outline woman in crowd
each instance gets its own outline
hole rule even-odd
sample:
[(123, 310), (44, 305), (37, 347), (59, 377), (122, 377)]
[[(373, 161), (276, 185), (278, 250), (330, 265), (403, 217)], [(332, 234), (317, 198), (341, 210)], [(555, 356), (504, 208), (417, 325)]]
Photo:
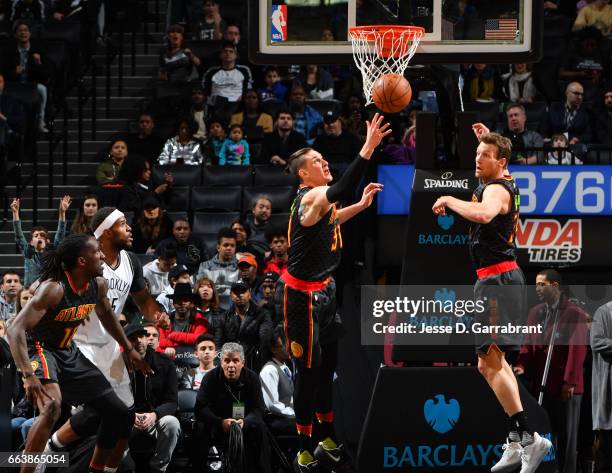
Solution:
[(197, 72), (196, 68), (200, 66), (201, 62), (199, 58), (189, 49), (184, 47), (183, 43), (184, 39), (184, 29), (179, 25), (171, 25), (167, 32), (167, 45), (164, 51), (160, 55), (160, 71), (159, 76), (160, 80), (172, 82), (187, 82), (192, 79), (197, 77)]
[(164, 239), (172, 236), (172, 228), (173, 224), (167, 214), (161, 207), (158, 200), (152, 196), (147, 196), (143, 202), (142, 210), (139, 211), (132, 225), (132, 233), (133, 241), (131, 250), (138, 254), (150, 254), (154, 253), (158, 243)]
[(118, 177), (118, 181), (125, 186), (119, 207), (124, 211), (140, 212), (143, 207), (144, 200), (148, 197), (156, 199), (161, 206), (170, 199), (173, 178), (171, 174), (166, 174), (164, 182), (157, 185), (153, 184), (151, 164), (144, 157), (140, 156), (131, 156), (125, 162), (121, 169)]
[(502, 76), (504, 87), (504, 92), (509, 101), (515, 103), (529, 103), (534, 102), (539, 94), (534, 83), (530, 65), (525, 63), (520, 63), (511, 65), (512, 71)]
[(97, 182), (100, 186), (117, 184), (118, 175), (120, 170), (128, 155), (128, 147), (126, 141), (123, 139), (116, 139), (111, 142), (106, 160), (99, 164), (96, 171), (96, 178)]
[(303, 66), (299, 76), (296, 80), (296, 82), (301, 84), (304, 88), (309, 99), (333, 99), (333, 91), (334, 83), (332, 75), (327, 71), (319, 66), (315, 65), (306, 65), (308, 66)]
[(254, 244), (249, 240), (251, 232), (249, 227), (243, 219), (237, 219), (232, 223), (230, 227), (236, 234), (236, 256), (239, 260), (241, 253), (251, 253), (256, 257), (259, 267), (263, 267), (263, 263), (265, 258), (265, 248), (259, 244)]
[(199, 296), (199, 301), (198, 310), (204, 315), (208, 322), (209, 326), (209, 331), (215, 339), (215, 343), (220, 347), (221, 339), (221, 327), (224, 317), (224, 313), (219, 304), (219, 300), (216, 288), (214, 283), (210, 278), (203, 277), (198, 279), (194, 287), (194, 293)]
[(158, 161), (160, 165), (176, 164), (197, 165), (201, 165), (203, 160), (203, 152), (201, 142), (193, 137), (197, 130), (197, 126), (192, 121), (187, 118), (181, 118), (178, 123), (175, 136), (167, 140), (159, 157)]
[(6, 339), (7, 337), (7, 324), (5, 320), (0, 320), (0, 338)]
[(91, 232), (90, 224), (93, 217), (98, 210), (99, 206), (98, 198), (92, 194), (87, 194), (84, 198), (78, 210), (75, 218), (71, 227), (71, 233), (86, 233)]
[(241, 104), (241, 111), (232, 115), (230, 122), (230, 127), (233, 125), (241, 125), (244, 131), (245, 137), (250, 141), (263, 139), (264, 133), (271, 133), (273, 130), (273, 119), (269, 114), (262, 111), (258, 94), (255, 90), (251, 89), (245, 92)]

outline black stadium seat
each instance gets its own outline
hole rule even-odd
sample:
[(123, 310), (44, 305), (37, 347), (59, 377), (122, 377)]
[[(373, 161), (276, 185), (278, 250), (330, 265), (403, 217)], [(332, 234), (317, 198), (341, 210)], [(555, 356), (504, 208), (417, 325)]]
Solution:
[(49, 40), (64, 40), (70, 45), (74, 47), (78, 46), (81, 38), (80, 27), (80, 21), (68, 21), (59, 22), (55, 21), (50, 21), (46, 22), (41, 26), (39, 34), (40, 39), (44, 41)]
[(172, 187), (171, 191), (171, 195), (169, 200), (165, 202), (165, 207), (167, 211), (188, 211), (189, 205), (190, 187)]
[(223, 227), (229, 227), (233, 221), (240, 217), (240, 212), (234, 212), (219, 213), (209, 212), (200, 212), (194, 214), (193, 226), (192, 230), (194, 233), (215, 234)]
[(193, 212), (202, 211), (240, 211), (242, 200), (242, 188), (239, 186), (227, 187), (222, 188), (204, 187), (197, 187), (192, 189), (191, 204), (191, 208)]
[(478, 115), (478, 121), (483, 122), (488, 127), (493, 130), (495, 129), (499, 118), (499, 103), (495, 101), (489, 102), (484, 102), (470, 101), (465, 103), (465, 111), (475, 111)]
[(284, 167), (269, 165), (256, 165), (254, 168), (254, 186), (297, 186), (297, 179), (293, 176), (285, 172)]
[(40, 101), (40, 97), (38, 93), (36, 84), (32, 82), (23, 83), (17, 82), (6, 82), (5, 87), (5, 91), (6, 95), (10, 95), (18, 99), (22, 104), (27, 112), (32, 112), (37, 113), (39, 108)]
[(162, 166), (155, 166), (153, 171), (154, 173), (154, 177), (157, 181), (162, 182), (166, 173), (170, 173), (174, 178), (174, 185), (181, 186), (196, 186), (201, 185), (202, 178), (201, 173), (201, 167), (197, 165), (166, 165)]
[(208, 166), (203, 168), (203, 174), (202, 185), (209, 186), (248, 186), (252, 185), (252, 168), (249, 166)]
[(258, 186), (256, 187), (247, 187), (243, 189), (243, 209), (250, 210), (252, 207), (253, 202), (256, 197), (261, 194), (268, 196), (271, 200), (272, 204), (272, 211), (275, 213), (284, 213), (288, 212), (295, 197), (295, 187), (280, 187)]
[(290, 217), (290, 213), (275, 213), (277, 214), (272, 214), (270, 218), (270, 224), (274, 226), (287, 225), (289, 221)]
[(168, 217), (169, 217), (172, 222), (176, 222), (176, 220), (181, 219), (189, 220), (189, 216), (187, 211), (183, 211), (173, 211), (167, 212)]

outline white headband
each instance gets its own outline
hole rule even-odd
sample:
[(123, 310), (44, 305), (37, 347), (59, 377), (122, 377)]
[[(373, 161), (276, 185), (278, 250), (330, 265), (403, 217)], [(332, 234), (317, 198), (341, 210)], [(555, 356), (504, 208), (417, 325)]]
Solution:
[(103, 221), (94, 231), (94, 235), (96, 239), (100, 239), (105, 230), (109, 229), (121, 218), (125, 216), (120, 210), (116, 209), (108, 215)]

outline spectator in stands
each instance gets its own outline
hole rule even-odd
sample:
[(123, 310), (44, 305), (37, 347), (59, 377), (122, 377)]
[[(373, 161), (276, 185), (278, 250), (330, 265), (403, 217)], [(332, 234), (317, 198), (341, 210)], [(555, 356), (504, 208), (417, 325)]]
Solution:
[(217, 246), (217, 254), (212, 258), (200, 264), (197, 274), (198, 279), (205, 277), (213, 281), (218, 292), (220, 307), (225, 310), (229, 309), (230, 303), (230, 287), (238, 278), (238, 272), (236, 255), (236, 236), (234, 231), (229, 228), (223, 228), (218, 231)]
[(209, 333), (204, 333), (198, 337), (194, 345), (195, 349), (195, 354), (199, 362), (198, 367), (186, 370), (179, 382), (180, 389), (186, 389), (199, 390), (202, 380), (206, 374), (215, 368), (215, 362), (217, 355), (217, 346), (214, 337)]
[(595, 101), (599, 100), (599, 90), (604, 78), (604, 72), (608, 69), (609, 59), (602, 49), (601, 45), (603, 38), (600, 31), (594, 27), (586, 27), (577, 34), (579, 41), (576, 48), (571, 48), (569, 52), (563, 57), (559, 73), (559, 77), (563, 79), (577, 80), (581, 80), (586, 89), (586, 94), (585, 101)]
[(165, 287), (156, 299), (156, 300), (163, 308), (166, 313), (172, 313), (174, 309), (171, 300), (167, 296), (173, 294), (175, 286), (180, 283), (187, 284), (191, 284), (191, 277), (186, 266), (178, 264), (169, 270), (168, 279), (169, 284)]
[(18, 314), (32, 297), (34, 294), (34, 290), (32, 289), (21, 286), (21, 287), (17, 293), (16, 304), (16, 309), (15, 313)]
[(142, 210), (138, 211), (135, 219), (131, 226), (133, 239), (132, 250), (138, 254), (153, 254), (156, 248), (160, 242), (172, 236), (172, 229), (173, 225), (167, 213), (161, 208), (159, 202), (154, 198), (148, 195), (143, 202)]
[(20, 20), (13, 25), (14, 37), (16, 42), (7, 50), (3, 52), (4, 73), (7, 81), (26, 83), (35, 83), (40, 100), (40, 106), (38, 114), (39, 128), (40, 132), (48, 132), (45, 122), (45, 113), (48, 93), (47, 89), (50, 73), (43, 51), (39, 44), (35, 42), (31, 42), (31, 34), (30, 27), (27, 22)]
[(194, 287), (194, 293), (199, 296), (199, 302), (197, 305), (198, 310), (204, 315), (208, 323), (209, 332), (213, 335), (217, 344), (221, 343), (221, 327), (224, 316), (224, 312), (220, 307), (218, 294), (214, 282), (208, 278), (199, 278)]
[(166, 172), (163, 184), (157, 183), (153, 184), (151, 164), (143, 157), (131, 154), (124, 162), (120, 169), (117, 181), (124, 186), (121, 201), (118, 207), (123, 211), (130, 211), (138, 213), (144, 208), (145, 201), (154, 202), (152, 205), (162, 206), (171, 199), (172, 187), (174, 180), (172, 174)]
[(250, 152), (248, 142), (243, 138), (244, 134), (241, 125), (235, 124), (230, 126), (229, 137), (224, 140), (219, 155), (219, 165), (243, 165), (247, 166), (250, 165)]
[[(324, 156), (329, 165), (333, 168), (337, 165), (348, 165), (358, 154), (361, 148), (361, 144), (356, 136), (349, 132), (343, 130), (343, 124), (339, 114), (331, 110), (325, 113), (324, 118), (323, 134), (319, 135), (314, 141), (313, 148)], [(346, 166), (340, 166), (342, 169)]]
[(0, 319), (0, 338), (7, 340), (7, 324), (5, 320)]
[(544, 326), (542, 334), (530, 334), (521, 348), (519, 359), (512, 369), (519, 375), (524, 374), (528, 381), (527, 385), (534, 396), (538, 395), (543, 379), (549, 346), (549, 342), (555, 329), (555, 344), (546, 381), (543, 406), (548, 413), (556, 443), (556, 448), (559, 470), (563, 472), (576, 472), (576, 447), (582, 395), (584, 390), (583, 367), (587, 351), (586, 345), (588, 335), (587, 316), (580, 307), (570, 302), (561, 289), (561, 276), (556, 270), (546, 269), (539, 272), (536, 278), (536, 293), (542, 303), (535, 306), (529, 311), (528, 324), (532, 326)]
[(263, 297), (261, 289), (262, 278), (258, 276), (258, 263), (254, 255), (244, 252), (238, 260), (239, 279), (248, 285), (251, 293), (251, 300), (254, 304), (258, 304)]
[[(226, 343), (221, 349), (221, 365), (215, 368), (203, 378), (197, 397), (195, 410), (196, 416), (196, 424), (194, 428), (194, 445), (198, 446), (194, 451), (193, 465), (195, 471), (206, 471), (208, 451), (213, 442), (222, 440), (226, 450), (230, 429), (240, 427), (243, 436), (244, 456), (243, 464), (249, 466), (249, 472), (270, 473), (270, 461), (268, 457), (268, 446), (263, 419), (264, 406), (261, 383), (258, 374), (245, 367), (245, 355), (243, 347), (236, 343)], [(243, 406), (236, 407), (236, 399), (240, 399)]]
[(0, 74), (0, 139), (3, 141), (0, 144), (6, 145), (10, 134), (19, 133), (23, 133), (25, 121), (25, 114), (22, 106), (16, 98), (4, 92), (5, 86), (5, 79), (3, 74)]
[(159, 243), (158, 252), (162, 246), (172, 245), (176, 247), (177, 255), (177, 264), (186, 266), (191, 274), (195, 274), (199, 267), (200, 263), (209, 259), (209, 253), (202, 240), (198, 237), (192, 235), (190, 225), (187, 219), (180, 218), (175, 220), (172, 230), (172, 237), (163, 240)]
[(204, 14), (202, 19), (199, 24), (198, 31), (198, 38), (201, 40), (219, 40), (223, 37), (223, 32), (226, 28), (226, 23), (221, 16), (219, 12), (219, 3), (215, 0), (204, 0)]
[[(134, 398), (134, 407), (136, 414), (133, 430), (130, 439), (131, 444), (142, 436), (147, 436), (156, 439), (154, 451), (149, 462), (150, 472), (165, 472), (169, 464), (180, 435), (180, 423), (175, 416), (178, 405), (178, 383), (176, 371), (173, 363), (161, 354), (155, 352), (149, 345), (148, 330), (141, 325), (129, 324), (124, 329), (126, 335), (132, 344), (152, 368), (153, 373), (146, 375), (136, 369), (131, 373)], [(147, 324), (150, 329), (155, 330), (154, 324)]]
[[(38, 279), (41, 267), (41, 260), (44, 250), (52, 248), (48, 235), (48, 231), (43, 226), (33, 226), (31, 232), (31, 239), (29, 244), (24, 235), (21, 226), (20, 213), (20, 199), (15, 198), (10, 205), (12, 212), (15, 241), (24, 257), (24, 286), (29, 287)], [(66, 235), (66, 213), (71, 203), (71, 197), (67, 195), (60, 199), (58, 224), (53, 244), (56, 248)]]
[(547, 119), (544, 124), (545, 136), (549, 137), (556, 133), (568, 133), (569, 143), (572, 145), (578, 142), (588, 144), (592, 142), (591, 117), (589, 112), (583, 105), (584, 90), (582, 86), (579, 82), (572, 82), (567, 85), (565, 92), (566, 99), (565, 103), (551, 103), (549, 109)]
[(566, 149), (570, 146), (567, 136), (562, 133), (553, 135), (551, 140), (554, 151), (548, 152), (546, 162), (551, 165), (560, 164), (564, 165), (575, 164), (583, 164), (581, 160), (577, 157), (572, 158), (572, 153)]
[(22, 288), (20, 275), (15, 270), (6, 270), (2, 276), (2, 284), (0, 287), (0, 320), (5, 321), (11, 319), (17, 314), (18, 294)]
[(534, 164), (538, 162), (538, 153), (528, 148), (539, 148), (543, 147), (543, 138), (539, 133), (525, 128), (526, 122), (526, 115), (525, 108), (520, 104), (517, 103), (508, 105), (506, 109), (507, 123), (507, 128), (501, 133), (512, 141), (512, 154), (510, 162), (513, 164)]
[(366, 114), (364, 106), (364, 101), (362, 97), (357, 95), (351, 95), (344, 101), (344, 112), (342, 117), (345, 130), (353, 134), (359, 138), (361, 142), (365, 142), (366, 132)]
[(12, 22), (18, 21), (28, 22), (33, 25), (41, 25), (46, 18), (46, 7), (44, 1), (40, 0), (17, 0), (13, 3), (10, 20)]
[(333, 99), (333, 91), (334, 83), (332, 75), (326, 70), (316, 65), (301, 66), (301, 70), (296, 82), (300, 84), (304, 87), (306, 94), (309, 99), (319, 99), (324, 100)]
[(167, 284), (169, 272), (176, 264), (176, 248), (169, 245), (168, 246), (162, 247), (160, 252), (156, 252), (157, 258), (143, 266), (143, 277), (147, 280), (149, 291), (152, 296), (156, 297), (163, 291)]
[(178, 122), (175, 136), (167, 140), (157, 162), (161, 165), (174, 164), (201, 165), (203, 161), (203, 152), (201, 143), (193, 136), (197, 130), (197, 125), (191, 120), (187, 118), (181, 118)]
[(261, 102), (272, 101), (276, 101), (281, 102), (285, 100), (287, 93), (287, 87), (281, 82), (279, 72), (277, 66), (271, 65), (265, 68), (263, 72), (264, 74), (264, 81), (265, 87), (257, 89), (257, 92), (261, 98)]
[(223, 40), (231, 43), (237, 46), (240, 44), (241, 36), (240, 26), (237, 23), (231, 22), (227, 24), (225, 29), (223, 33)]
[(501, 78), (495, 66), (484, 64), (473, 64), (467, 72), (465, 81), (464, 94), (466, 101), (489, 101), (500, 100), (502, 87), (501, 84)]
[(598, 442), (598, 456), (599, 472), (612, 471), (612, 408), (611, 404), (612, 394), (612, 302), (607, 302), (595, 311), (590, 329), (590, 344), (593, 356), (592, 367), (592, 428), (597, 432)]
[(98, 185), (102, 186), (109, 185), (113, 185), (118, 183), (118, 177), (120, 169), (128, 155), (128, 147), (126, 142), (123, 138), (112, 140), (109, 149), (108, 158), (98, 165), (96, 172), (96, 178)]
[(608, 5), (609, 1), (607, 0), (594, 0), (594, 1), (580, 10), (573, 26), (573, 31), (578, 31), (588, 26), (593, 26), (599, 29), (604, 36), (609, 36), (612, 29), (612, 6)]
[(283, 274), (287, 268), (288, 256), (287, 225), (283, 226), (271, 226), (266, 232), (266, 238), (271, 251), (270, 257), (266, 262), (263, 271), (264, 273), (273, 272), (279, 276)]
[(272, 202), (268, 196), (261, 194), (254, 198), (251, 209), (252, 210), (252, 214), (248, 222), (250, 228), (251, 240), (266, 243), (266, 237), (265, 233), (269, 226), (272, 209)]
[(245, 351), (246, 366), (256, 371), (260, 371), (262, 364), (262, 350), (269, 342), (272, 337), (273, 326), (270, 314), (264, 307), (258, 307), (252, 300), (252, 293), (247, 282), (239, 280), (231, 285), (231, 294), (232, 306), (226, 314), (222, 325), (221, 338), (224, 343), (233, 342), (240, 343)]
[(245, 92), (252, 87), (252, 75), (248, 66), (237, 64), (237, 49), (236, 44), (226, 40), (224, 41), (220, 52), (221, 66), (213, 67), (209, 68), (204, 75), (202, 82), (205, 91), (209, 101), (209, 105), (214, 108), (214, 114), (223, 117), (227, 115), (227, 111), (235, 108)]
[(220, 119), (213, 117), (208, 123), (209, 136), (206, 145), (208, 149), (207, 153), (210, 157), (212, 164), (218, 164), (221, 149), (226, 137), (226, 132), (223, 123)]
[(168, 328), (160, 329), (160, 343), (157, 351), (164, 352), (170, 359), (176, 359), (176, 348), (187, 346), (193, 347), (195, 341), (200, 334), (208, 332), (208, 324), (205, 317), (197, 310), (196, 305), (200, 298), (193, 291), (190, 283), (179, 283), (175, 286), (173, 294), (166, 296), (172, 300), (174, 310), (170, 316), (170, 324)]
[(264, 357), (267, 361), (261, 370), (260, 375), (265, 406), (268, 413), (267, 424), (274, 434), (293, 434), (295, 430), (295, 414), (293, 406), (294, 376), (287, 364), (291, 359), (285, 348), (284, 335), (281, 329), (276, 326), (269, 344), (265, 349)]
[(71, 227), (71, 233), (88, 233), (92, 231), (90, 224), (93, 217), (98, 210), (99, 206), (97, 195), (87, 194), (84, 197), (82, 202), (77, 211), (76, 216)]
[(270, 314), (273, 326), (276, 326), (283, 323), (281, 316), (277, 311), (274, 299), (275, 295), (276, 287), (279, 277), (278, 273), (272, 272), (263, 273), (262, 279), (261, 290), (263, 297), (260, 301), (259, 305), (265, 307)]
[(307, 146), (306, 140), (303, 134), (294, 130), (294, 113), (287, 110), (278, 110), (276, 118), (275, 130), (271, 133), (266, 135), (263, 140), (261, 153), (258, 162), (262, 164), (266, 164), (270, 163), (275, 165), (286, 166), (288, 157), (294, 152)]
[(155, 122), (153, 117), (149, 112), (144, 112), (139, 115), (137, 126), (139, 130), (135, 133), (128, 134), (127, 143), (128, 147), (134, 155), (138, 155), (142, 156), (151, 164), (156, 162), (164, 144), (164, 140), (155, 130)]
[(603, 95), (603, 107), (599, 108), (597, 113), (595, 122), (596, 126), (596, 137), (598, 142), (607, 145), (612, 145), (612, 87), (608, 87), (608, 88)]
[(242, 126), (246, 137), (249, 143), (258, 142), (262, 140), (265, 133), (269, 133), (273, 131), (273, 122), (272, 118), (269, 114), (262, 112), (258, 95), (255, 90), (251, 89), (244, 94), (241, 105), (242, 109), (241, 111), (232, 115), (230, 122), (230, 126), (237, 124)]
[(308, 144), (312, 144), (316, 136), (323, 121), (321, 114), (314, 108), (306, 104), (306, 93), (304, 87), (299, 84), (294, 84), (291, 89), (289, 105), (290, 109), (293, 113), (293, 128), (299, 133), (305, 136)]
[(536, 87), (533, 79), (530, 65), (525, 63), (511, 64), (511, 72), (502, 75), (504, 93), (510, 102), (517, 103), (531, 103), (535, 101), (540, 94)]
[(206, 102), (206, 96), (204, 90), (201, 85), (197, 85), (192, 88), (191, 97), (191, 105), (188, 117), (197, 124), (198, 129), (194, 134), (194, 138), (202, 141), (206, 140), (207, 135), (206, 124), (207, 109)]
[(243, 252), (254, 254), (257, 260), (263, 262), (265, 249), (261, 242), (254, 242), (250, 240), (251, 231), (249, 225), (241, 219), (238, 219), (231, 224), (231, 229), (235, 231), (236, 237), (236, 257), (239, 258)]
[(178, 25), (171, 25), (167, 32), (167, 43), (165, 51), (160, 54), (160, 66), (159, 79), (164, 81), (175, 82), (187, 82), (197, 77), (197, 72), (196, 68), (200, 66), (201, 61), (189, 48), (185, 48), (183, 44), (184, 38), (184, 30), (182, 26)]
[(416, 118), (417, 110), (411, 110), (409, 114), (409, 121), (408, 126), (404, 129), (400, 143), (390, 142), (384, 146), (384, 152), (391, 161), (397, 164), (413, 164), (416, 159)]

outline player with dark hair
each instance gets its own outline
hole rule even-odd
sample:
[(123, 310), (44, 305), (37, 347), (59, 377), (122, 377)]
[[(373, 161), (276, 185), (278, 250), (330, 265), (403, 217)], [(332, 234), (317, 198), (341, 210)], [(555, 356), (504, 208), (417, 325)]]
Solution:
[[(360, 202), (341, 209), (336, 209), (336, 202), (351, 199), (363, 176), (374, 150), (391, 131), (388, 124), (382, 125), (383, 117), (376, 114), (367, 125), (367, 137), (363, 148), (337, 184), (327, 186), (332, 179), (327, 163), (321, 154), (310, 148), (301, 149), (288, 158), (289, 171), (301, 181), (298, 193), (292, 205), (289, 226), (289, 257), (287, 269), (279, 279), (276, 291), (276, 303), (284, 317), (284, 326), (287, 337), (288, 350), (298, 366), (295, 389), (294, 403), (299, 443), (299, 452), (294, 462), (295, 472), (311, 472), (318, 470), (318, 464), (333, 468), (345, 460), (342, 447), (337, 444), (333, 430), (332, 385), (336, 365), (340, 325), (335, 308), (335, 284), (330, 276), (339, 264), (342, 245), (340, 225), (370, 206), (375, 195), (382, 190), (382, 185), (373, 182), (365, 186)], [(314, 451), (311, 440), (313, 415), (315, 411), (320, 424), (323, 439)]]
[[(470, 233), (470, 253), (478, 278), (474, 288), (476, 299), (487, 299), (484, 294), (494, 294), (498, 300), (497, 306), (493, 309), (490, 296), (488, 299), (491, 309), (487, 317), (510, 320), (523, 316), (521, 303), (525, 281), (523, 273), (516, 262), (515, 247), (515, 237), (518, 226), (519, 210), (519, 190), (507, 167), (511, 154), (511, 141), (496, 133), (490, 133), (487, 127), (479, 123), (472, 126), (479, 141), (475, 161), (476, 167), (475, 174), (481, 183), (474, 192), (470, 202), (447, 196), (440, 197), (434, 204), (432, 210), (436, 215), (444, 215), (448, 208), (473, 223)], [(533, 473), (551, 448), (551, 442), (535, 433), (529, 424), (521, 402), (517, 381), (511, 367), (506, 359), (505, 352), (519, 350), (520, 346), (510, 345), (504, 346), (497, 339), (478, 340), (478, 368), (495, 394), (508, 417), (509, 433), (502, 458), (490, 471), (495, 472), (511, 471), (521, 465), (520, 473)], [(502, 291), (495, 291), (495, 287), (507, 287)], [(515, 312), (515, 317), (508, 316)]]
[[(102, 276), (101, 252), (98, 243), (93, 237), (83, 234), (72, 234), (62, 241), (56, 250), (49, 250), (43, 258), (40, 278), (42, 282), (29, 302), (14, 319), (9, 336), (11, 351), (17, 367), (21, 371), (27, 397), (40, 412), (28, 435), (25, 453), (42, 452), (52, 430), (59, 417), (62, 399), (73, 405), (84, 404), (100, 414), (97, 444), (89, 468), (89, 472), (103, 472), (111, 451), (117, 443), (116, 433), (130, 416), (128, 407), (119, 398), (98, 368), (82, 354), (73, 341), (79, 327), (96, 312), (100, 324), (123, 349), (130, 363), (146, 372), (151, 370), (125, 336), (113, 312), (107, 296), (108, 285)], [(34, 471), (34, 466), (22, 466), (21, 472)]]

